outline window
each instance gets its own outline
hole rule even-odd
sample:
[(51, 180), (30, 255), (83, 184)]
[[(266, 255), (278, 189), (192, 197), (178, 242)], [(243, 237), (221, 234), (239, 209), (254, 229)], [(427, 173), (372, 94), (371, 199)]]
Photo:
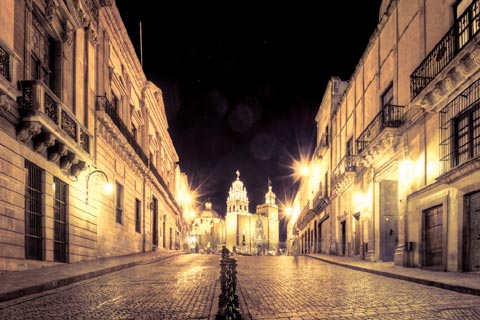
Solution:
[(120, 224), (122, 224), (123, 220), (123, 186), (117, 182), (116, 185), (116, 222)]
[(134, 138), (135, 141), (138, 142), (137, 137), (137, 129), (133, 123), (131, 125), (132, 134)]
[(28, 161), (25, 161), (26, 174), (25, 199), (25, 259), (42, 260), (43, 258), (43, 237), (42, 233), (43, 225), (43, 214), (42, 210), (43, 206), (43, 187), (42, 182), (43, 170), (34, 164)]
[(32, 38), (31, 61), (31, 76), (33, 80), (39, 80), (43, 82), (55, 93), (55, 73), (56, 45), (54, 41), (47, 33), (34, 16), (33, 18)]
[(453, 158), (454, 166), (461, 164), (480, 154), (480, 104), (477, 103), (460, 114), (453, 119), (453, 130), (454, 135), (453, 142), (453, 149), (455, 153)]
[(54, 180), (54, 237), (54, 261), (61, 262), (67, 262), (67, 209), (68, 185), (62, 181), (55, 177)]
[(382, 107), (386, 106), (387, 105), (393, 104), (393, 87), (391, 83), (390, 85), (385, 91), (382, 95), (381, 99), (382, 101)]
[(347, 156), (352, 155), (354, 155), (353, 146), (353, 142), (352, 137), (347, 141), (346, 148), (346, 154)]
[(135, 199), (136, 204), (135, 207), (135, 228), (136, 232), (141, 233), (141, 203), (139, 199)]
[(440, 174), (444, 174), (458, 166), (463, 164), (480, 155), (480, 103), (478, 98), (480, 93), (480, 80), (478, 80), (451, 101), (439, 112), (440, 120), (440, 164), (441, 162)]
[(118, 115), (120, 110), (119, 111), (120, 103), (118, 98), (112, 91), (112, 102), (111, 104), (113, 108), (114, 108)]

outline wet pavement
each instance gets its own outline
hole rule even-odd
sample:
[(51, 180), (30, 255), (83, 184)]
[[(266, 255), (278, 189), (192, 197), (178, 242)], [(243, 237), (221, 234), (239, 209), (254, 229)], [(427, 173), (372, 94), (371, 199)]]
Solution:
[[(238, 280), (237, 293), (239, 297), (242, 319), (480, 319), (480, 296), (457, 292), (455, 288), (468, 288), (475, 291), (479, 279), (478, 275), (447, 272), (435, 272), (411, 268), (395, 267), (390, 263), (375, 263), (340, 257), (316, 254), (309, 256), (234, 256), (238, 261)], [(156, 252), (46, 268), (32, 271), (12, 272), (0, 275), (0, 296), (13, 298), (12, 292), (17, 292), (16, 298), (0, 302), (0, 319), (215, 319), (220, 291), (218, 255), (183, 254), (179, 252)], [(44, 287), (37, 285), (37, 294), (20, 294), (22, 286), (32, 288), (32, 281), (42, 282)], [(443, 282), (449, 285), (449, 291), (439, 288)], [(58, 284), (51, 290), (45, 289), (54, 283)], [(428, 285), (420, 284), (420, 280), (429, 281)], [(43, 282), (39, 279), (39, 274), (43, 274)], [(88, 280), (80, 281), (83, 276)]]

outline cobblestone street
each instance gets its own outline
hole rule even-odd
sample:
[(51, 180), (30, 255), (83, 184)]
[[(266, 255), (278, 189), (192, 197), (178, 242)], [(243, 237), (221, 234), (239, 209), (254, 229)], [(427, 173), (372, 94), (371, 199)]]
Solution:
[[(243, 319), (480, 319), (480, 297), (370, 274), (337, 266), (307, 257), (273, 256), (257, 257), (235, 256), (238, 260), (238, 292)], [(0, 319), (214, 319), (217, 311), (217, 298), (219, 293), (219, 255), (196, 255), (192, 254), (179, 256), (168, 260), (130, 268), (53, 290), (0, 303)]]
[(480, 297), (450, 291), (348, 269), (301, 256), (297, 257), (284, 256), (278, 257), (242, 257), (238, 257), (238, 276), (240, 296), (244, 311), (242, 316), (254, 319), (480, 319)]

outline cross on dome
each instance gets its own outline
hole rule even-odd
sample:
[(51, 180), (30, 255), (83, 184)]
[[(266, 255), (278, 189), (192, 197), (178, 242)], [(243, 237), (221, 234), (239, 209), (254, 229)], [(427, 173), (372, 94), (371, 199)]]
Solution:
[(236, 172), (237, 178), (238, 181), (239, 179), (240, 173), (238, 169)]

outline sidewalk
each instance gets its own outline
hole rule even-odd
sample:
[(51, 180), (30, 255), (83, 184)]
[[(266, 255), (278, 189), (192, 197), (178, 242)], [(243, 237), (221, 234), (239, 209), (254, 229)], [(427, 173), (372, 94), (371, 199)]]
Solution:
[(182, 251), (153, 251), (122, 256), (105, 258), (69, 264), (60, 264), (55, 266), (23, 271), (11, 272), (0, 274), (0, 302), (56, 288), (80, 281), (127, 268), (160, 260), (164, 260), (185, 253)]
[(410, 268), (393, 265), (393, 262), (373, 262), (356, 259), (348, 257), (338, 256), (323, 254), (307, 254), (306, 256), (329, 263), (357, 270), (393, 278), (414, 282), (422, 284), (474, 295), (480, 295), (480, 275), (467, 273), (454, 272), (430, 271), (418, 268)]

